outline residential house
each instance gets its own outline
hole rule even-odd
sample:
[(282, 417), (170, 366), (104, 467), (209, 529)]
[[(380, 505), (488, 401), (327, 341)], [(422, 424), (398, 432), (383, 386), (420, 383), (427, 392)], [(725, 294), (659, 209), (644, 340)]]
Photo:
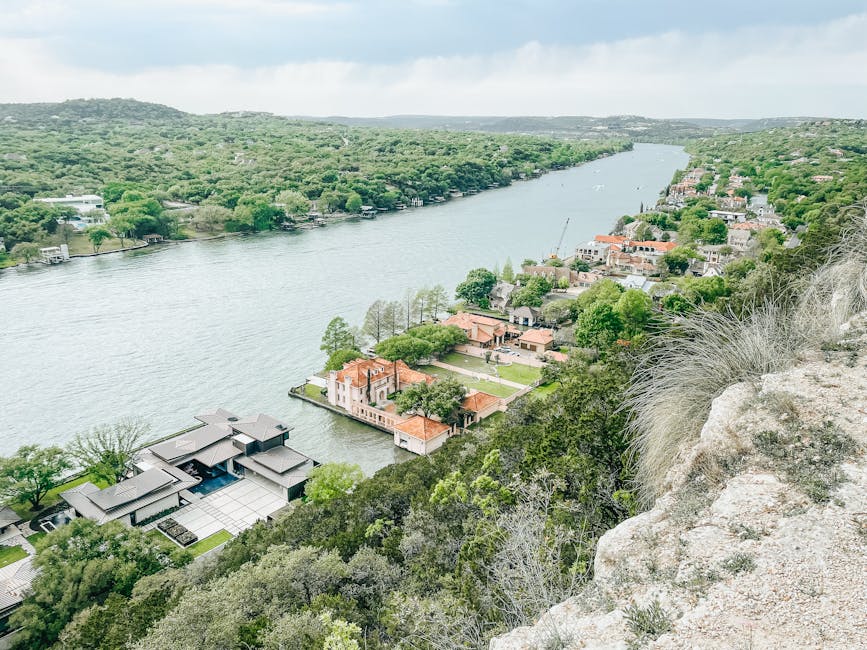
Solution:
[(625, 225), (622, 230), (622, 235), (630, 239), (635, 239), (637, 231), (646, 227), (650, 228), (650, 233), (653, 238), (659, 240), (665, 232), (659, 228), (640, 219), (637, 219)]
[(461, 404), (461, 409), (464, 414), (464, 419), (463, 426), (466, 427), (478, 422), (485, 418), (502, 409), (503, 400), (493, 395), (480, 391), (474, 390), (464, 398)]
[(720, 219), (728, 223), (737, 223), (746, 221), (747, 216), (745, 212), (741, 212), (722, 210), (711, 210), (709, 213), (709, 218), (715, 218)]
[(339, 407), (354, 415), (363, 416), (356, 412), (359, 405), (374, 405), (387, 402), (390, 395), (418, 383), (432, 383), (436, 380), (429, 375), (412, 369), (401, 360), (394, 362), (379, 358), (372, 359), (357, 359), (346, 363), (340, 371), (330, 371), (327, 381), (327, 397), (329, 404)]
[(732, 254), (724, 254), (724, 249), (727, 247), (732, 248), (728, 245), (703, 245), (698, 247), (698, 251), (705, 259), (708, 263), (715, 264), (724, 264), (733, 259), (734, 255)]
[(97, 195), (88, 194), (90, 195), (67, 195), (64, 197), (36, 198), (32, 200), (60, 207), (71, 207), (81, 214), (85, 214), (97, 209), (102, 210), (104, 206), (103, 198)]
[(737, 251), (746, 251), (749, 246), (749, 242), (751, 235), (751, 231), (748, 229), (740, 229), (730, 228), (727, 235), (727, 244)]
[(507, 330), (504, 322), (493, 318), (462, 312), (458, 312), (444, 321), (443, 326), (455, 325), (464, 331), (471, 345), (484, 348), (494, 348), (503, 344), (507, 335)]
[(518, 346), (523, 349), (533, 352), (542, 353), (550, 349), (553, 345), (554, 338), (552, 330), (546, 329), (532, 329), (526, 331), (518, 340)]
[[(30, 591), (31, 582), (37, 577), (37, 571), (32, 562), (32, 555), (0, 568), (0, 634), (4, 634), (7, 630), (8, 619), (12, 612), (18, 608)], [(7, 639), (3, 638), (4, 647), (10, 647), (4, 644)]]
[(719, 204), (723, 209), (734, 210), (745, 209), (747, 205), (747, 200), (745, 197), (735, 196), (726, 196), (719, 199)]
[(454, 432), (453, 428), (446, 424), (420, 415), (414, 415), (394, 425), (394, 445), (420, 455), (426, 455), (438, 449)]
[(539, 320), (540, 316), (539, 310), (526, 306), (520, 306), (522, 307), (514, 308), (509, 310), (509, 321), (514, 324), (531, 327), (535, 326)]
[(593, 264), (605, 262), (609, 253), (610, 244), (594, 240), (587, 243), (576, 249), (576, 257), (586, 262)]
[(652, 281), (641, 275), (637, 274), (633, 274), (618, 280), (618, 283), (626, 289), (635, 289), (640, 290), (650, 295), (652, 291), (660, 282)]
[(602, 274), (594, 272), (586, 272), (580, 271), (576, 273), (576, 277), (574, 285), (579, 287), (586, 288), (590, 287), (596, 282), (603, 278)]
[(491, 308), (500, 311), (505, 311), (510, 301), (512, 293), (515, 289), (517, 285), (503, 281), (498, 281), (494, 286), (489, 295), (489, 299)]

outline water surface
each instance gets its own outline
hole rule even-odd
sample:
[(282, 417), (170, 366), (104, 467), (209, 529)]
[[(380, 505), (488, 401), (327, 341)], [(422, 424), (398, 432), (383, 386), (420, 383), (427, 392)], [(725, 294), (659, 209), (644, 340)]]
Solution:
[(62, 444), (80, 430), (124, 416), (142, 416), (152, 423), (154, 437), (191, 425), (193, 414), (221, 406), (242, 415), (263, 411), (295, 425), (289, 443), (320, 461), (346, 460), (359, 463), (367, 473), (409, 455), (393, 446), (390, 436), (286, 396), (288, 388), (322, 367), (326, 357), (318, 348), (324, 327), (335, 314), (359, 325), (368, 306), (376, 299), (399, 299), (406, 289), (441, 283), (451, 291), (472, 267), (501, 265), (510, 256), (516, 268), (526, 256), (539, 259), (550, 253), (560, 236), (566, 216), (571, 218), (561, 254), (566, 254), (595, 234), (608, 232), (618, 217), (655, 202), (659, 191), (688, 160), (681, 147), (636, 144), (635, 150), (493, 191), (435, 206), (381, 216), (372, 221), (347, 222), (300, 233), (270, 233), (215, 241), (162, 245), (147, 250), (80, 259), (53, 268), (39, 265), (0, 272), (0, 454), (7, 454), (26, 443)]

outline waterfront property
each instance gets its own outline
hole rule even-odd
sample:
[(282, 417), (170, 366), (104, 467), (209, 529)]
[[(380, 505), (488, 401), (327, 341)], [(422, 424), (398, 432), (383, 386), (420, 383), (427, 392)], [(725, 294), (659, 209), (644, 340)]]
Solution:
[(67, 195), (63, 197), (35, 198), (34, 201), (46, 203), (53, 206), (64, 207), (71, 207), (81, 214), (85, 214), (97, 209), (101, 210), (104, 206), (103, 198), (101, 196), (89, 194), (91, 195)]
[(61, 497), (71, 506), (75, 514), (101, 523), (118, 520), (129, 525), (138, 525), (163, 513), (176, 510), (243, 478), (265, 489), (283, 504), (301, 495), (309, 473), (319, 463), (284, 444), (291, 427), (266, 414), (240, 418), (224, 409), (196, 416), (201, 425), (140, 450), (133, 467), (133, 476), (102, 490), (89, 481), (61, 493)]

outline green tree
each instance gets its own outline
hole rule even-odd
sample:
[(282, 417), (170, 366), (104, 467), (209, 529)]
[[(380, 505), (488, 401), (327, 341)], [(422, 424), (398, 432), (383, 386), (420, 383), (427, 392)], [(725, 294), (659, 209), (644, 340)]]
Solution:
[(457, 345), (462, 344), (467, 342), (467, 337), (464, 331), (458, 327), (453, 325), (446, 326), (438, 324), (426, 324), (414, 327), (406, 331), (405, 335), (424, 340), (431, 344), (431, 353), (435, 356), (441, 356)]
[(343, 318), (338, 316), (331, 320), (325, 330), (320, 347), (320, 349), (331, 355), (338, 350), (347, 349), (357, 349), (356, 338), (347, 323)]
[(390, 336), (394, 336), (404, 329), (404, 320), (406, 316), (404, 310), (402, 303), (398, 301), (389, 301), (385, 306), (383, 310), (383, 319), (386, 333)]
[(375, 345), (374, 349), (377, 355), (391, 361), (402, 360), (408, 364), (413, 365), (417, 364), (420, 360), (431, 356), (433, 352), (433, 345), (429, 342), (406, 333), (386, 339)]
[(361, 209), (363, 203), (362, 198), (357, 192), (351, 192), (348, 196), (345, 203), (345, 208), (347, 212), (352, 213), (359, 213)]
[(13, 257), (24, 260), (25, 263), (29, 264), (31, 260), (36, 259), (40, 253), (39, 247), (37, 244), (29, 242), (19, 242), (12, 247), (11, 253)]
[(197, 231), (203, 227), (208, 233), (213, 233), (217, 228), (221, 227), (232, 218), (232, 211), (225, 207), (217, 205), (203, 205), (195, 210), (192, 218), (192, 222)]
[(590, 272), (590, 267), (587, 262), (576, 257), (570, 264), (570, 269), (581, 272)]
[(374, 339), (377, 343), (383, 338), (387, 330), (386, 315), (386, 303), (381, 300), (376, 300), (368, 309), (366, 313), (362, 331), (367, 335)]
[(440, 313), (448, 307), (448, 295), (445, 288), (441, 284), (437, 284), (427, 291), (427, 311), (428, 315), (431, 320), (437, 320)]
[(130, 528), (115, 520), (101, 525), (84, 518), (78, 518), (52, 532), (40, 542), (40, 551), (33, 562), (39, 573), (32, 583), (30, 593), (20, 608), (13, 613), (9, 623), (20, 629), (14, 647), (33, 649), (51, 647), (64, 627), (77, 612), (106, 600), (111, 594), (130, 595), (138, 579), (170, 567), (184, 565), (191, 560), (189, 553), (173, 546), (157, 544), (138, 528)]
[(489, 308), (489, 295), (497, 280), (496, 276), (491, 272), (483, 268), (477, 268), (469, 272), (465, 280), (456, 287), (456, 297), (469, 303), (477, 305), (483, 308)]
[(310, 210), (310, 200), (301, 193), (295, 190), (284, 190), (277, 195), (277, 203), (283, 204), (283, 208), (286, 216), (294, 218), (306, 215)]
[(0, 459), (0, 494), (7, 499), (20, 502), (29, 501), (33, 510), (37, 509), (48, 492), (59, 483), (64, 473), (72, 467), (65, 452), (60, 446), (42, 447), (35, 445), (24, 445), (19, 448), (13, 456)]
[(355, 359), (361, 358), (364, 356), (358, 349), (340, 349), (332, 353), (329, 357), (324, 369), (327, 371), (336, 370), (341, 370), (345, 364)]
[(323, 503), (350, 492), (365, 478), (361, 469), (357, 464), (338, 462), (332, 462), (323, 464), (311, 470), (305, 488), (305, 496), (314, 503)]
[(513, 307), (527, 306), (534, 307), (539, 307), (542, 305), (544, 298), (553, 288), (553, 282), (542, 276), (531, 276), (524, 284), (523, 286), (513, 292), (511, 296), (511, 303)]
[(666, 253), (660, 259), (660, 267), (669, 273), (681, 275), (688, 269), (692, 260), (701, 260), (705, 259), (693, 248), (684, 246), (678, 246)]
[(660, 302), (661, 306), (665, 311), (673, 314), (682, 315), (686, 314), (694, 308), (694, 305), (686, 298), (682, 294), (674, 293), (663, 297)]
[(77, 466), (85, 470), (91, 475), (110, 484), (114, 484), (123, 479), (131, 468), (136, 452), (150, 430), (150, 425), (142, 420), (135, 418), (125, 418), (111, 424), (95, 426), (86, 433), (77, 433), (67, 447), (68, 455), (76, 462)]
[(395, 404), (399, 413), (414, 412), (429, 418), (435, 415), (443, 422), (449, 424), (456, 424), (459, 420), (461, 403), (466, 394), (466, 387), (462, 384), (453, 379), (444, 379), (431, 384), (421, 382), (406, 389), (396, 397)]
[(515, 279), (515, 275), (511, 258), (507, 258), (502, 270), (501, 276), (502, 280), (509, 283), (513, 283)]
[(128, 214), (119, 214), (111, 217), (107, 223), (107, 227), (115, 237), (119, 239), (122, 249), (124, 246), (125, 239), (135, 226), (134, 220)]
[(714, 218), (703, 221), (701, 238), (705, 244), (712, 245), (724, 244), (727, 240), (728, 229), (726, 223), (721, 219)]
[(622, 294), (615, 306), (615, 310), (620, 317), (625, 330), (631, 337), (643, 332), (651, 320), (653, 313), (653, 301), (647, 294), (640, 290), (634, 289), (629, 289)]
[(609, 347), (616, 341), (623, 329), (623, 322), (617, 311), (610, 305), (606, 303), (596, 303), (582, 314), (576, 324), (575, 333), (577, 343), (582, 346), (595, 348), (601, 351)]
[(93, 247), (94, 252), (98, 252), (101, 246), (104, 242), (112, 237), (111, 232), (106, 228), (99, 226), (92, 226), (87, 229), (86, 233)]

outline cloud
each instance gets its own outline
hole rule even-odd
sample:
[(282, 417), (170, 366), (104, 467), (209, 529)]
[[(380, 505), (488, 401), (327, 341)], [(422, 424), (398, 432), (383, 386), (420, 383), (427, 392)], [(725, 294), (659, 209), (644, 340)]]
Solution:
[[(867, 41), (867, 13), (810, 26), (767, 29), (744, 28), (723, 33), (689, 34), (677, 31), (643, 37), (582, 46), (560, 46), (531, 42), (512, 50), (474, 56), (424, 57), (401, 63), (383, 64), (320, 60), (252, 68), (223, 65), (157, 67), (123, 75), (64, 64), (41, 39), (29, 38), (0, 38), (0, 101), (54, 101), (76, 97), (131, 97), (168, 104), (189, 111), (260, 110), (289, 115), (489, 114), (494, 115), (615, 114), (630, 113), (661, 117), (686, 116), (753, 117), (777, 115), (867, 116)], [(267, 4), (287, 4), (269, 0), (259, 0)]]

